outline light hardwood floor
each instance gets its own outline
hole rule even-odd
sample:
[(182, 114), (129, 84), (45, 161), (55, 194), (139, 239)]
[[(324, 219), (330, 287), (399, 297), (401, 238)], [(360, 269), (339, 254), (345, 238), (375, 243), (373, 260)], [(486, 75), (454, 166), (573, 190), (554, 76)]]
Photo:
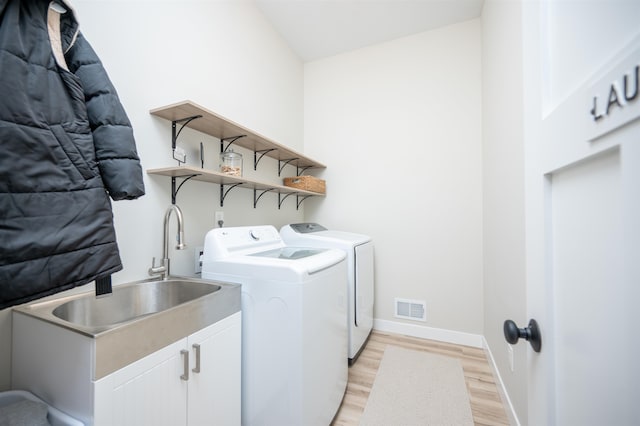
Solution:
[(463, 369), (475, 425), (508, 425), (509, 423), (495, 383), (491, 368), (482, 349), (445, 343), (423, 339), (373, 331), (365, 348), (354, 365), (349, 368), (349, 375), (347, 389), (340, 408), (332, 424), (334, 426), (357, 426), (364, 409), (386, 346), (389, 344), (413, 350), (424, 351), (460, 359)]

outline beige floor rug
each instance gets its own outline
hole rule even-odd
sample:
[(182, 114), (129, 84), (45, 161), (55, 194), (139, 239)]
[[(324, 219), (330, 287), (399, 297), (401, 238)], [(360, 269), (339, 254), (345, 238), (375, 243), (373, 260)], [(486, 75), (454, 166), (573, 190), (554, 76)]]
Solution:
[(411, 350), (389, 345), (385, 351), (360, 423), (363, 426), (389, 426), (450, 425), (461, 426), (474, 424), (461, 364), (459, 359)]

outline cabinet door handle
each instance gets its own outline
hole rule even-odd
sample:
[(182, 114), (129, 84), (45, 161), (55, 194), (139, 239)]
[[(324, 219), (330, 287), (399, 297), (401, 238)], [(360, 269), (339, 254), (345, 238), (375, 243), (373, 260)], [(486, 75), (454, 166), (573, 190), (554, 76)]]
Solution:
[(195, 373), (200, 373), (200, 345), (198, 344), (193, 344), (192, 346), (195, 351), (195, 366), (196, 367), (191, 370)]
[(181, 350), (180, 352), (183, 358), (183, 373), (180, 377), (182, 380), (187, 381), (189, 380), (189, 351), (185, 350)]

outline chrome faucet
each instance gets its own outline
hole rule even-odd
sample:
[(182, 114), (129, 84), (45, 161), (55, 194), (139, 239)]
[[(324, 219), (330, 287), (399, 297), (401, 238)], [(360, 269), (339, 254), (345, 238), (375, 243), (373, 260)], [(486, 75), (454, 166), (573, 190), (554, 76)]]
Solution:
[(155, 256), (152, 261), (152, 266), (149, 270), (149, 275), (160, 275), (163, 280), (167, 280), (170, 275), (169, 243), (168, 241), (169, 227), (169, 220), (172, 213), (175, 212), (176, 216), (178, 229), (177, 230), (177, 241), (176, 250), (182, 250), (186, 248), (186, 244), (184, 242), (184, 232), (183, 215), (180, 209), (176, 204), (171, 204), (167, 210), (164, 219), (163, 246), (163, 256), (160, 265), (155, 266)]

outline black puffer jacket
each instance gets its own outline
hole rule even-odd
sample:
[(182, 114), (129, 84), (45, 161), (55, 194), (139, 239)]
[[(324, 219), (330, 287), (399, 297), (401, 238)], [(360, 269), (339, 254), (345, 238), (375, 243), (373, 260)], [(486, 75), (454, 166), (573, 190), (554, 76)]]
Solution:
[(98, 57), (79, 31), (72, 9), (68, 4), (51, 5), (48, 0), (0, 0), (0, 309), (74, 287), (114, 273), (122, 268), (115, 237), (110, 200), (133, 199), (144, 195), (142, 172), (130, 123), (113, 87)]

